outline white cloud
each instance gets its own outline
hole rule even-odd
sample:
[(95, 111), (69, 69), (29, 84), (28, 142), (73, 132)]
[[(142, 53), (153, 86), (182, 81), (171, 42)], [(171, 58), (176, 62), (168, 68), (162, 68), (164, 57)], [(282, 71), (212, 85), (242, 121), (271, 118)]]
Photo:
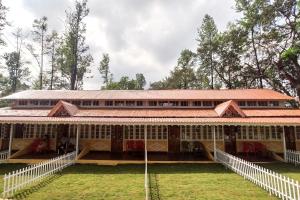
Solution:
[[(185, 1), (179, 0), (167, 0), (163, 1), (157, 0), (150, 1), (140, 0), (125, 0), (119, 1), (113, 0), (109, 1), (105, 0), (90, 0), (88, 3), (90, 10), (90, 15), (86, 18), (87, 26), (87, 31), (86, 35), (90, 50), (94, 58), (92, 70), (93, 77), (85, 80), (84, 89), (99, 89), (101, 81), (96, 68), (103, 53), (109, 53), (111, 58), (111, 70), (117, 79), (124, 74), (132, 77), (137, 73), (144, 73), (148, 83), (162, 79), (173, 68), (182, 49), (187, 48), (194, 50), (196, 49), (196, 43), (197, 29), (201, 24), (203, 16), (207, 13), (213, 16), (219, 29), (224, 30), (228, 22), (233, 20), (238, 16), (233, 9), (234, 5), (234, 0), (189, 0)], [(7, 0), (3, 2), (10, 8), (8, 17), (14, 26), (21, 26), (28, 30), (31, 28), (33, 19), (47, 16), (49, 20), (49, 29), (55, 29), (62, 32), (64, 27), (65, 10), (72, 7), (74, 1), (66, 0), (15, 0), (13, 1)], [(5, 34), (10, 35), (9, 28)]]

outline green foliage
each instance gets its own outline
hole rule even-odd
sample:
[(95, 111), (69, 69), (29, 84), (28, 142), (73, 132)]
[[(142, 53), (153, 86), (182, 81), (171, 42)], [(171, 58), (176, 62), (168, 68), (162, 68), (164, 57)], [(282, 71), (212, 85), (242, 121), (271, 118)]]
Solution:
[(112, 78), (112, 76), (109, 69), (109, 63), (110, 61), (109, 54), (103, 54), (102, 56), (102, 60), (100, 62), (100, 66), (99, 64), (98, 70), (102, 76), (103, 80), (103, 82), (105, 85), (106, 88), (108, 84), (109, 83), (111, 78)]
[(29, 88), (29, 87), (26, 82), (28, 81), (29, 75), (29, 70), (28, 68), (23, 66), (24, 64), (25, 63), (21, 62), (20, 53), (16, 52), (12, 52), (10, 53), (6, 53), (4, 54), (5, 66), (3, 67), (4, 71), (8, 74), (8, 78), (1, 76), (1, 82), (4, 82), (5, 85), (1, 89), (5, 94), (13, 93), (19, 90), (23, 90)]
[(174, 69), (170, 73), (169, 77), (166, 77), (164, 80), (152, 83), (150, 86), (151, 89), (190, 89), (202, 87), (198, 84), (198, 78), (202, 75), (201, 73), (197, 74), (195, 70), (196, 60), (196, 54), (191, 51), (187, 49), (186, 49), (182, 51), (180, 56)]
[(119, 81), (115, 82), (111, 80), (107, 85), (107, 86), (102, 89), (115, 90), (143, 90), (146, 83), (144, 75), (140, 73), (139, 73), (137, 74), (136, 75), (136, 79), (131, 79), (127, 76), (122, 76)]
[(216, 78), (215, 73), (214, 75), (216, 63), (214, 59), (217, 49), (216, 39), (218, 32), (218, 31), (213, 18), (210, 16), (206, 14), (204, 17), (201, 27), (198, 30), (198, 38), (196, 39), (198, 42), (197, 54), (198, 54), (200, 61), (200, 69), (197, 71), (201, 72), (200, 71), (208, 77), (210, 77), (210, 86), (213, 90), (215, 82), (214, 79)]
[(68, 12), (66, 12), (67, 16), (67, 26), (62, 45), (58, 49), (60, 56), (58, 60), (58, 66), (60, 70), (65, 81), (69, 83), (68, 87), (66, 89), (76, 90), (82, 88), (84, 75), (89, 72), (89, 68), (93, 60), (92, 56), (88, 53), (89, 47), (86, 45), (85, 40), (86, 26), (83, 20), (88, 15), (89, 11), (87, 4), (87, 0), (83, 0), (82, 2), (76, 1), (75, 4), (75, 10)]
[[(4, 7), (2, 0), (0, 0), (0, 35), (1, 37), (1, 34), (4, 29), (8, 24), (7, 19), (6, 21), (6, 16), (8, 9), (5, 5)], [(5, 45), (5, 42), (0, 36), (0, 45)]]

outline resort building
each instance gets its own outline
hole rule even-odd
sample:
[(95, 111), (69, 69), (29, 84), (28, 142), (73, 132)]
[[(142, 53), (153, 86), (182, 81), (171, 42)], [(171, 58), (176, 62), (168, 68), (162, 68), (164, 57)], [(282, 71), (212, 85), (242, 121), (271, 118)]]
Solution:
[[(2, 150), (9, 149), (11, 162), (17, 162), (23, 159), (43, 159), (54, 157), (59, 153), (77, 149), (77, 162), (88, 163), (109, 160), (124, 161), (128, 160), (143, 161), (145, 148), (147, 150), (149, 161), (157, 162), (170, 161), (195, 161), (212, 160), (216, 148), (247, 159), (283, 159), (286, 149), (295, 150), (300, 150), (300, 109), (293, 107), (295, 99), (291, 97), (269, 89), (247, 89), (229, 90), (145, 90), (125, 91), (101, 90), (97, 91), (29, 90), (16, 93), (2, 98), (10, 102), (10, 107), (0, 109), (0, 146)], [(61, 144), (68, 144), (61, 149)], [(43, 140), (47, 145), (42, 145)]]

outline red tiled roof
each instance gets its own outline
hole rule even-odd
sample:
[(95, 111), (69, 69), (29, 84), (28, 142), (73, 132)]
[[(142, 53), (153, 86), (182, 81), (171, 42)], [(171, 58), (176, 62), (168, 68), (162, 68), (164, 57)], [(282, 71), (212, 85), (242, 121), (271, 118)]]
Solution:
[(245, 117), (246, 116), (236, 103), (232, 100), (230, 100), (225, 102), (224, 102), (216, 106), (214, 110), (215, 110), (217, 114), (221, 117), (226, 113), (226, 111), (232, 107), (241, 117)]
[[(83, 109), (77, 111), (74, 117), (219, 117), (215, 110), (211, 109)], [(247, 117), (300, 117), (300, 109), (260, 109), (262, 110), (254, 109), (242, 109), (246, 116)], [(28, 109), (6, 109), (4, 110), (0, 109), (0, 116), (12, 116), (19, 117), (24, 116), (24, 117), (28, 116), (35, 117), (39, 116), (41, 117), (45, 117), (49, 114), (50, 110), (48, 109), (41, 110), (35, 109), (36, 110)]]
[(91, 117), (218, 117), (217, 113), (212, 109), (99, 109), (95, 110), (81, 110), (74, 116), (79, 117), (84, 117), (82, 116)]
[(198, 125), (202, 124), (213, 125), (263, 125), (289, 125), (293, 126), (296, 125), (300, 125), (300, 117), (291, 117), (285, 118), (279, 117), (273, 118), (275, 117), (267, 118), (269, 117), (261, 118), (102, 118), (80, 117), (65, 117), (61, 118), (55, 117), (0, 117), (0, 122), (5, 123), (46, 123), (71, 124), (75, 123), (76, 124), (120, 124), (124, 125), (133, 124), (139, 125), (146, 124), (144, 125), (157, 124), (179, 125), (183, 124), (188, 125)]
[(259, 109), (261, 110), (255, 109), (243, 109), (243, 112), (247, 115), (245, 116), (252, 117), (300, 117), (300, 109)]
[(28, 90), (16, 93), (3, 98), (1, 99), (47, 99), (58, 99), (67, 100), (76, 99), (80, 100), (85, 99), (102, 99), (131, 100), (135, 99), (140, 100), (154, 99), (157, 100), (179, 100), (183, 99), (192, 100), (256, 100), (291, 100), (294, 98), (269, 89), (237, 89), (233, 90), (225, 89), (219, 90), (105, 90), (91, 91), (83, 90), (79, 91), (69, 90)]

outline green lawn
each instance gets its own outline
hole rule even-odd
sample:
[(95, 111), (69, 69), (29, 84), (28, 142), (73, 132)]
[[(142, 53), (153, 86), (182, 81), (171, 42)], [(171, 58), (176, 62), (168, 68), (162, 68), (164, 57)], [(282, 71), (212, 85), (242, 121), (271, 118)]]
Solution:
[(299, 181), (300, 183), (300, 166), (296, 166), (292, 164), (286, 163), (273, 163), (271, 164), (266, 164), (262, 165), (262, 166), (274, 171), (278, 173), (280, 173), (290, 178), (292, 178)]
[[(122, 200), (135, 200), (144, 199), (144, 165), (138, 165), (102, 166), (92, 165), (75, 165), (64, 170), (63, 173), (51, 178), (36, 186), (21, 192), (15, 198), (20, 199), (43, 200), (62, 199), (66, 200), (70, 199), (79, 200), (89, 199)], [(221, 165), (217, 164), (176, 164), (172, 165), (149, 165), (150, 179), (152, 188), (151, 193), (154, 198), (159, 194), (161, 200), (183, 200), (206, 199), (237, 199), (241, 200), (246, 199), (277, 199), (269, 196), (267, 192), (239, 176), (226, 169)], [(300, 171), (292, 165), (283, 164), (264, 165), (278, 172), (281, 172), (290, 177), (300, 180)], [(0, 164), (0, 175), (22, 166), (16, 165)]]

